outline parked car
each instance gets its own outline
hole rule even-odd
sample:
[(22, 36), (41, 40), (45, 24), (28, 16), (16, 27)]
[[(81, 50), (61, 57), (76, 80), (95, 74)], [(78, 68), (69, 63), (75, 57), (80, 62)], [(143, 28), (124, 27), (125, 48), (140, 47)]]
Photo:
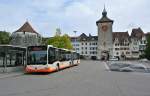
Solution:
[(118, 61), (119, 59), (115, 57), (111, 57), (113, 58), (109, 58), (109, 61)]

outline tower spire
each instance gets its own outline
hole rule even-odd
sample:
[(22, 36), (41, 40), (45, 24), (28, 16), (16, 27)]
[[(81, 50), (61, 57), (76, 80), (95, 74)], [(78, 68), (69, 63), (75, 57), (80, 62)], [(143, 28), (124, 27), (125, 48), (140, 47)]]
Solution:
[(112, 22), (113, 24), (113, 20), (109, 19), (107, 16), (107, 12), (104, 4), (104, 8), (102, 12), (102, 16), (101, 19), (97, 20), (99, 21), (96, 21), (97, 26), (98, 24), (99, 23), (108, 22)]
[(106, 17), (107, 16), (107, 12), (105, 8), (105, 4), (104, 3), (104, 8), (102, 13), (103, 17)]

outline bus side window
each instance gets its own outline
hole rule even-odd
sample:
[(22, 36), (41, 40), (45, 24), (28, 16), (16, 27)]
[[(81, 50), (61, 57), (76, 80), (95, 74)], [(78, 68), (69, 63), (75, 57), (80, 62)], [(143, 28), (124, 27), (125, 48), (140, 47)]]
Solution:
[(54, 48), (49, 48), (48, 51), (48, 63), (51, 64), (56, 60), (55, 52)]

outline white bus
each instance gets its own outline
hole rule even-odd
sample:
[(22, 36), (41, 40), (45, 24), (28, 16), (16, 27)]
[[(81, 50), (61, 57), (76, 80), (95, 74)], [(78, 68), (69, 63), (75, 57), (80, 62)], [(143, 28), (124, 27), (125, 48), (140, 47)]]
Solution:
[(72, 59), (74, 65), (78, 65), (80, 62), (80, 54), (74, 51), (72, 51), (72, 57), (73, 61)]
[[(65, 49), (57, 48), (50, 45), (47, 46), (29, 46), (27, 49), (27, 64), (25, 70), (27, 73), (38, 72), (52, 72), (60, 70), (71, 66), (76, 65), (80, 63), (78, 58), (72, 54), (78, 53)], [(77, 61), (75, 60), (78, 59)]]

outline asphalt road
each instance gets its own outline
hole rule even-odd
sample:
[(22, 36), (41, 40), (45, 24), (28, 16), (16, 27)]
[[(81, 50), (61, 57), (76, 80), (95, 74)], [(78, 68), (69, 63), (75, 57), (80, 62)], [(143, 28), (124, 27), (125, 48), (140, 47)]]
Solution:
[(73, 67), (63, 70), (62, 71), (50, 74), (32, 74), (28, 75), (26, 74), (14, 77), (0, 79), (0, 96), (150, 96), (150, 73), (138, 73), (116, 72), (112, 72), (107, 70), (104, 62), (96, 61), (81, 61), (81, 65)]

